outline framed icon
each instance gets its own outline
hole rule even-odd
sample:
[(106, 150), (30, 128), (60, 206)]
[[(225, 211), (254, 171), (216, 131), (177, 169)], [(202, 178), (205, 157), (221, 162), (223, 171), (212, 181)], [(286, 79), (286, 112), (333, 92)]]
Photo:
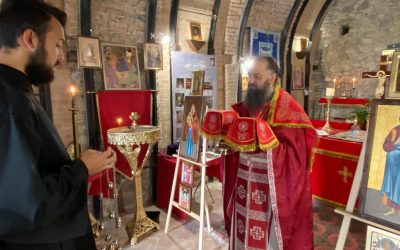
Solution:
[(192, 188), (182, 184), (180, 184), (179, 195), (179, 206), (185, 210), (189, 212), (191, 211), (192, 190)]
[(194, 161), (198, 161), (200, 154), (200, 130), (201, 124), (205, 110), (205, 98), (202, 96), (186, 96), (185, 99), (184, 105), (183, 124), (182, 129), (183, 127), (182, 135), (179, 148), (179, 155), (186, 158), (190, 159)]
[(190, 187), (192, 187), (194, 183), (194, 166), (191, 164), (184, 162), (182, 162), (181, 180), (181, 183), (186, 185)]
[(191, 40), (202, 41), (202, 35), (201, 28), (201, 24), (197, 22), (191, 22), (190, 24)]
[(78, 36), (77, 39), (77, 49), (78, 67), (83, 68), (102, 68), (101, 56), (100, 49), (100, 43), (98, 38), (92, 37)]
[(106, 43), (102, 43), (101, 46), (102, 50), (103, 68), (103, 73), (104, 79), (105, 89), (109, 90), (114, 89), (121, 89), (125, 90), (130, 89), (141, 89), (140, 75), (139, 64), (137, 53), (137, 48), (134, 46), (116, 44)]
[(193, 71), (192, 74), (192, 80), (191, 84), (190, 93), (192, 95), (202, 95), (203, 89), (204, 79), (205, 75), (205, 71)]
[(162, 70), (163, 68), (163, 55), (162, 44), (154, 43), (145, 43), (144, 46), (144, 61), (145, 69), (148, 70)]

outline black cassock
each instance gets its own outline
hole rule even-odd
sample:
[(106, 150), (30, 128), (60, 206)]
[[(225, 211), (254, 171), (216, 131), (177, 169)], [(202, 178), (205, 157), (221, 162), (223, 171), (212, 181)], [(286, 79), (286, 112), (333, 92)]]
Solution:
[(91, 232), (87, 207), (87, 182), (88, 172), (82, 160), (71, 161), (54, 126), (49, 118), (33, 95), (32, 87), (26, 75), (16, 69), (0, 64), (0, 250), (87, 250), (96, 249), (93, 236)]

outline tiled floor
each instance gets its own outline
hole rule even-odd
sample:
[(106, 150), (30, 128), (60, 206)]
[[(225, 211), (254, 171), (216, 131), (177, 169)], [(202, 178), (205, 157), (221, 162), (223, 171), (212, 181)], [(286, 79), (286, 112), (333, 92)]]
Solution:
[[(198, 249), (199, 229), (199, 222), (189, 217), (188, 217), (187, 221), (180, 221), (171, 216), (168, 235), (164, 233), (167, 215), (167, 211), (161, 210), (154, 206), (145, 208), (146, 211), (160, 211), (160, 226), (160, 230), (149, 236), (134, 246), (130, 246), (128, 242), (128, 236), (123, 226), (119, 233), (119, 241), (125, 244), (123, 250), (159, 250), (163, 249), (180, 250), (190, 250)], [(215, 203), (209, 205), (210, 216), (211, 224), (219, 224), (223, 222), (222, 207), (221, 184), (217, 182), (209, 183), (210, 190), (213, 196)], [(228, 249), (228, 245), (212, 237), (208, 232), (203, 232), (203, 249), (212, 250), (219, 250)], [(195, 212), (199, 210), (200, 194), (200, 190), (197, 190), (194, 203), (192, 203), (192, 208)], [(123, 225), (133, 218), (133, 215), (125, 215), (123, 218)]]
[[(166, 211), (160, 210), (160, 224), (161, 229), (146, 238), (134, 246), (130, 246), (128, 242), (128, 237), (123, 226), (119, 233), (119, 242), (124, 244), (123, 250), (135, 250), (133, 249), (148, 250), (168, 249), (175, 250), (190, 250), (198, 249), (198, 235), (199, 225), (198, 221), (190, 218), (186, 221), (179, 221), (172, 217), (171, 220), (168, 234), (164, 233), (166, 221)], [(320, 202), (314, 202), (314, 239), (315, 249), (322, 250), (329, 250), (334, 248), (342, 219), (342, 217), (333, 212), (333, 207)], [(221, 184), (218, 182), (208, 183), (215, 202), (209, 205), (211, 225), (221, 225), (223, 222), (222, 207)], [(352, 223), (350, 230), (349, 238), (345, 249), (364, 249), (365, 227), (362, 223)], [(219, 250), (228, 249), (228, 245), (220, 238), (207, 232), (203, 232), (203, 249), (210, 250)], [(192, 205), (193, 211), (198, 211), (200, 190), (196, 194), (194, 203)], [(126, 214), (123, 218), (123, 224), (125, 224), (134, 217)], [(159, 211), (158, 207), (153, 206), (146, 208), (146, 211)]]

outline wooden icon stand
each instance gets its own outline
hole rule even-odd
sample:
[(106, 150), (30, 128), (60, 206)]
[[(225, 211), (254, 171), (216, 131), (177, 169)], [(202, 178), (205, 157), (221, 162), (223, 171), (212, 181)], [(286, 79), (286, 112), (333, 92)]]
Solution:
[[(209, 232), (211, 230), (209, 214), (208, 206), (205, 202), (205, 179), (207, 163), (206, 162), (206, 155), (207, 139), (204, 137), (202, 137), (202, 144), (201, 163), (189, 160), (179, 156), (180, 155), (174, 155), (177, 159), (175, 167), (174, 176), (171, 192), (166, 221), (165, 232), (167, 235), (171, 216), (172, 208), (175, 207), (195, 219), (199, 221), (199, 240), (198, 249), (201, 250), (203, 241), (202, 240), (203, 235), (204, 219), (204, 211), (205, 211), (207, 223), (207, 228)], [(195, 165), (199, 166), (201, 170), (200, 205), (200, 209), (199, 214), (195, 213), (192, 211), (190, 212), (185, 210), (179, 206), (179, 203), (174, 201), (174, 196), (176, 188), (176, 184), (178, 176), (179, 165), (181, 161), (183, 161)]]
[(400, 234), (400, 231), (393, 229), (375, 222), (360, 217), (354, 213), (354, 209), (357, 197), (359, 192), (362, 179), (365, 157), (366, 145), (367, 137), (363, 143), (363, 144), (360, 156), (354, 177), (352, 186), (347, 204), (345, 209), (339, 208), (335, 209), (335, 212), (344, 216), (341, 227), (336, 246), (335, 250), (343, 250), (349, 229), (351, 219), (354, 219), (369, 225), (391, 232), (395, 234)]

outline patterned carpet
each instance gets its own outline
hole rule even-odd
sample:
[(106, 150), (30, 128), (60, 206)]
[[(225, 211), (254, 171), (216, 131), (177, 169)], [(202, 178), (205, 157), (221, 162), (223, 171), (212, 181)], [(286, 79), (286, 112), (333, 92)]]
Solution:
[[(316, 200), (313, 201), (314, 219), (314, 250), (331, 250), (335, 248), (343, 217), (340, 215), (334, 212), (335, 207), (327, 203)], [(352, 220), (349, 232), (344, 250), (364, 250), (365, 248), (366, 225), (357, 221)], [(228, 243), (228, 237), (225, 232), (222, 222), (218, 225), (214, 223), (211, 236), (221, 242)]]
[[(336, 244), (342, 221), (343, 216), (338, 214), (334, 212), (335, 207), (332, 206), (326, 203), (314, 200), (313, 204), (314, 216), (314, 250), (326, 250), (335, 249)], [(357, 221), (352, 220), (349, 231), (347, 239), (344, 250), (364, 250), (365, 248), (366, 225)]]

